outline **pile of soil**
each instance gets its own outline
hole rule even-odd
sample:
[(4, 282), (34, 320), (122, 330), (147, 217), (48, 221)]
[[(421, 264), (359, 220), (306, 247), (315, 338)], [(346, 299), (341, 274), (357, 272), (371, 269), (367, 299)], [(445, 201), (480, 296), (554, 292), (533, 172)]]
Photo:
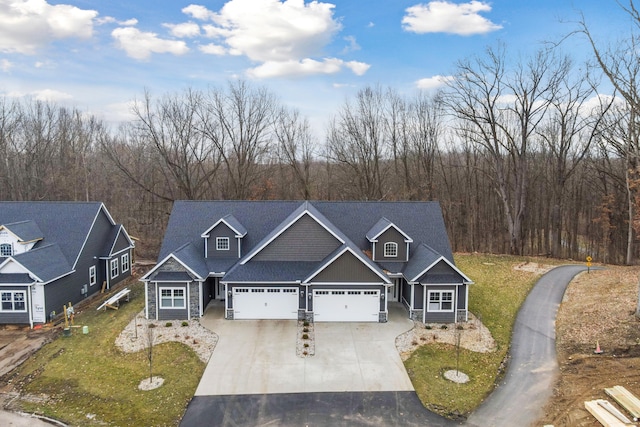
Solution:
[[(554, 397), (545, 409), (545, 417), (535, 425), (546, 425), (580, 427), (600, 426), (599, 422), (583, 407), (586, 400), (606, 399), (614, 403), (604, 392), (604, 388), (622, 385), (640, 398), (640, 322), (635, 318), (640, 267), (608, 267), (604, 270), (592, 270), (575, 278), (569, 286), (559, 309), (556, 326), (557, 354), (560, 371), (560, 377), (554, 388)], [(595, 354), (594, 350), (599, 345), (602, 354)]]

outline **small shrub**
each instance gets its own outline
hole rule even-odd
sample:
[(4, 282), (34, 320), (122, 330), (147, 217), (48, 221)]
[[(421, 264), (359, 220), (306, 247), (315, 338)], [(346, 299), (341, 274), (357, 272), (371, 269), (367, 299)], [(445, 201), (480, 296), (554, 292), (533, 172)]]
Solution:
[(420, 340), (422, 341), (426, 341), (426, 338), (422, 336), (421, 338), (420, 336)]
[(309, 335), (305, 333), (305, 334), (302, 335), (302, 339), (306, 340), (309, 339)]
[(308, 327), (310, 323), (308, 323), (310, 322), (306, 320), (303, 322), (303, 326)]
[(303, 351), (303, 353), (301, 353), (305, 356), (309, 354), (308, 353), (307, 351)]
[(157, 326), (153, 323), (149, 323), (151, 324), (148, 324), (148, 328), (154, 328)]
[(304, 347), (307, 348), (309, 347), (309, 344), (308, 343), (304, 343)]
[(187, 321), (183, 321), (181, 324), (182, 327), (186, 327), (190, 325), (189, 324)]
[(443, 330), (447, 330), (448, 328), (449, 327), (445, 324), (444, 324), (439, 327)]
[(418, 342), (415, 340), (414, 339), (411, 343), (411, 345), (416, 346), (418, 345)]
[(175, 334), (174, 337), (174, 338), (179, 339), (180, 337), (180, 335), (179, 334)]
[(165, 327), (170, 327), (172, 326), (172, 322), (166, 322)]
[(193, 344), (195, 344), (193, 345), (198, 344), (198, 340), (197, 339), (193, 339)]
[(306, 328), (303, 328), (303, 332), (309, 332), (309, 328), (308, 327), (304, 327)]
[(456, 329), (459, 330), (464, 330), (464, 327), (461, 325), (457, 325)]
[(432, 326), (430, 325), (425, 325), (425, 329), (430, 330), (432, 329)]

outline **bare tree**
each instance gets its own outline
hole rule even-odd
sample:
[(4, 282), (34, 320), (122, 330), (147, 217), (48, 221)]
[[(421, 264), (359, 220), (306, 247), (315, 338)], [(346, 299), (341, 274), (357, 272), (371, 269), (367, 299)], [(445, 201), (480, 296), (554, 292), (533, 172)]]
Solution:
[(389, 130), (385, 108), (385, 97), (383, 91), (379, 88), (368, 87), (359, 91), (353, 103), (347, 101), (340, 110), (336, 117), (330, 123), (328, 133), (328, 147), (330, 159), (344, 167), (345, 177), (356, 191), (351, 197), (369, 200), (376, 200), (383, 199), (386, 195), (385, 185), (388, 175), (384, 162), (389, 158), (388, 153)]
[(617, 41), (614, 45), (602, 46), (594, 38), (584, 18), (580, 19), (578, 32), (586, 36), (592, 48), (597, 66), (602, 70), (605, 76), (628, 105), (628, 129), (623, 132), (625, 139), (617, 139), (618, 143), (622, 145), (620, 154), (624, 156), (627, 166), (627, 187), (629, 200), (628, 207), (628, 218), (629, 224), (627, 238), (627, 250), (626, 263), (631, 264), (633, 256), (633, 225), (638, 209), (640, 186), (640, 142), (637, 129), (637, 118), (640, 114), (640, 95), (638, 88), (640, 81), (640, 59), (639, 55), (640, 43), (640, 13), (636, 7), (634, 0), (628, 0), (628, 6), (619, 5), (628, 15), (634, 27), (626, 38)]
[(464, 136), (481, 146), (489, 162), (495, 190), (499, 195), (507, 223), (510, 253), (523, 253), (523, 226), (529, 182), (529, 161), (535, 142), (533, 137), (558, 89), (558, 83), (568, 70), (567, 59), (558, 59), (548, 52), (542, 51), (524, 63), (520, 62), (512, 71), (507, 70), (505, 50), (488, 49), (485, 56), (458, 62), (456, 78), (448, 83), (449, 88), (444, 97), (445, 103), (458, 118), (466, 123)]
[(274, 122), (276, 118), (277, 107), (275, 97), (264, 88), (256, 88), (243, 81), (229, 82), (227, 92), (214, 88), (210, 89), (205, 98), (199, 111), (201, 122), (201, 131), (217, 150), (226, 169), (224, 191), (224, 198), (245, 199), (251, 196), (252, 186), (257, 184), (263, 170), (260, 166), (272, 144)]
[(316, 145), (316, 141), (311, 131), (308, 120), (302, 118), (297, 110), (291, 111), (283, 108), (278, 115), (275, 124), (274, 131), (276, 139), (278, 143), (277, 148), (278, 156), (279, 160), (290, 168), (293, 173), (294, 178), (298, 184), (303, 199), (307, 200), (311, 198), (311, 168), (313, 164), (313, 150)]

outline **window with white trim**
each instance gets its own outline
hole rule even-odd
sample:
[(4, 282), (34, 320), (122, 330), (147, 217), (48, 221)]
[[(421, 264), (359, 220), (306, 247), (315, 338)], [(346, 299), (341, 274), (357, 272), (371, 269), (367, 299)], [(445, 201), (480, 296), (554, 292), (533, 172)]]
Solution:
[(89, 283), (91, 286), (95, 285), (97, 281), (96, 266), (91, 266), (89, 269)]
[(7, 243), (2, 243), (4, 244), (0, 244), (0, 256), (5, 257), (12, 256), (13, 254), (13, 249), (11, 244)]
[(0, 311), (6, 312), (7, 311), (22, 312), (26, 312), (26, 291), (2, 291), (0, 294)]
[(119, 273), (119, 261), (117, 258), (110, 261), (110, 267), (111, 277), (112, 279), (117, 277)]
[(428, 291), (428, 312), (451, 312), (454, 310), (453, 305), (453, 291)]
[(394, 242), (388, 242), (384, 244), (384, 257), (397, 257), (398, 255), (398, 244)]
[(216, 240), (216, 249), (219, 251), (228, 251), (230, 248), (230, 241), (229, 237), (217, 237)]
[(122, 273), (129, 271), (129, 255), (130, 254), (126, 253), (121, 256), (121, 267)]
[(186, 307), (185, 302), (185, 288), (160, 288), (160, 307), (164, 309), (182, 309)]

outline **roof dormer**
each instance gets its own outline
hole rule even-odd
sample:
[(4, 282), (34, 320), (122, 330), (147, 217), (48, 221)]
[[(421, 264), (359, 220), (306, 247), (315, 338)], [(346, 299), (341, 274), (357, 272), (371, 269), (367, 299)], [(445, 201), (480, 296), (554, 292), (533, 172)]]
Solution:
[(26, 220), (7, 224), (0, 225), (0, 257), (4, 257), (11, 256), (29, 251), (39, 241), (43, 239), (43, 234), (36, 223), (31, 220)]
[(242, 256), (241, 249), (241, 244), (242, 238), (248, 233), (245, 228), (234, 216), (229, 214), (218, 220), (201, 235), (204, 240), (204, 254), (205, 258), (239, 258)]
[(366, 237), (372, 245), (372, 257), (374, 261), (383, 262), (407, 262), (409, 258), (409, 244), (413, 242), (412, 238), (400, 228), (387, 218), (383, 217), (367, 232)]

